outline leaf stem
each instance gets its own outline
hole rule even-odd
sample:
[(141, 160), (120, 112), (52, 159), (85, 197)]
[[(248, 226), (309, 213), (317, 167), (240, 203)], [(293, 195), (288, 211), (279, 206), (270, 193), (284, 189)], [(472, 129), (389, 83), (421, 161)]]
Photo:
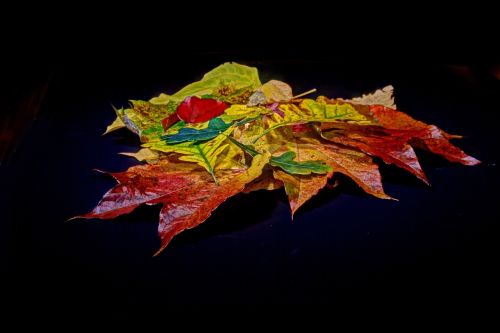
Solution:
[(293, 100), (315, 92), (318, 90), (315, 88), (314, 88), (310, 90), (305, 92), (292, 97), (290, 100)]

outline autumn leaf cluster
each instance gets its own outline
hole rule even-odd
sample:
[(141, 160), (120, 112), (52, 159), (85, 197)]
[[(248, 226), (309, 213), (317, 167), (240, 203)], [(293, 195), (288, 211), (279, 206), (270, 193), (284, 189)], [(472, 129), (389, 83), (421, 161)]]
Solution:
[(392, 199), (384, 192), (378, 166), (372, 157), (407, 170), (424, 182), (429, 183), (414, 152), (414, 146), (440, 155), (452, 162), (474, 165), (480, 162), (453, 145), (448, 140), (460, 137), (449, 134), (435, 126), (423, 123), (397, 110), (392, 94), (394, 89), (389, 86), (370, 94), (350, 100), (320, 96), (315, 99), (307, 98), (309, 92), (294, 95), (289, 85), (277, 80), (261, 83), (257, 69), (234, 63), (225, 63), (205, 74), (201, 80), (190, 84), (172, 95), (162, 94), (148, 101), (132, 100), (129, 107), (116, 110), (117, 117), (105, 133), (121, 128), (126, 128), (139, 136), (142, 146), (138, 153), (123, 153), (146, 163), (112, 174), (118, 184), (107, 192), (91, 212), (78, 217), (108, 219), (131, 212), (140, 205), (162, 204), (158, 231), (161, 241), (160, 253), (176, 235), (184, 230), (195, 227), (207, 219), (213, 210), (230, 197), (242, 192), (284, 188), (289, 199), (292, 215), (306, 202), (328, 184), (329, 179), (337, 172), (349, 177), (366, 192), (378, 198)]

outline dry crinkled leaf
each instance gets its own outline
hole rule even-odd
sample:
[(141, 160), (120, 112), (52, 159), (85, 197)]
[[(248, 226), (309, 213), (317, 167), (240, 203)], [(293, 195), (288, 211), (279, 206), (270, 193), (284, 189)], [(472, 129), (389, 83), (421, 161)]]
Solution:
[(394, 99), (393, 94), (394, 89), (392, 85), (387, 86), (377, 90), (373, 93), (368, 94), (364, 94), (360, 97), (344, 100), (347, 102), (355, 104), (368, 105), (381, 105), (393, 109), (397, 109)]
[(255, 106), (261, 104), (269, 104), (279, 102), (286, 102), (290, 101), (293, 97), (292, 89), (289, 85), (284, 82), (276, 80), (270, 80), (264, 84), (251, 95), (249, 99), (248, 106)]

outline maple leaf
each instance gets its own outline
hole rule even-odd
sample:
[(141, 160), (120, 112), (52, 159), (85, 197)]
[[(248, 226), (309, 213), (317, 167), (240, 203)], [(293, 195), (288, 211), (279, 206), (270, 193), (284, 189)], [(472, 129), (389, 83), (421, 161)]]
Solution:
[(285, 190), (288, 197), (291, 210), (292, 217), (301, 206), (315, 195), (323, 188), (326, 186), (329, 177), (322, 175), (293, 175), (280, 170), (275, 170), (273, 176), (284, 184)]
[[(399, 135), (391, 135), (391, 132), (380, 128), (376, 126), (365, 126), (347, 125), (339, 126), (336, 124), (323, 124), (321, 134), (323, 138), (342, 145), (358, 149), (372, 156), (378, 157), (388, 164), (393, 164), (406, 170), (413, 174), (427, 184), (429, 183), (419, 163), (414, 150), (408, 143), (410, 136), (406, 133), (396, 133)], [(325, 131), (326, 128), (335, 128), (330, 131)]]
[(309, 145), (309, 149), (317, 151), (324, 156), (324, 161), (333, 168), (333, 172), (341, 173), (352, 179), (366, 192), (382, 199), (393, 199), (384, 192), (380, 174), (377, 166), (370, 157), (363, 153), (355, 150), (346, 148), (330, 143), (323, 143), (315, 139), (309, 138), (303, 138), (304, 144)]
[(267, 153), (254, 157), (250, 166), (236, 170), (227, 170), (218, 172), (217, 176), (220, 182), (217, 186), (210, 178), (204, 170), (191, 163), (167, 163), (163, 161), (159, 164), (132, 167), (125, 172), (111, 174), (120, 183), (106, 193), (98, 204), (90, 213), (78, 216), (80, 218), (95, 218), (108, 219), (129, 213), (142, 204), (162, 204), (158, 232), (161, 239), (161, 246), (155, 255), (159, 254), (168, 244), (174, 236), (187, 229), (193, 228), (206, 220), (214, 209), (230, 197), (244, 190), (245, 185), (261, 175), (262, 170), (271, 156)]

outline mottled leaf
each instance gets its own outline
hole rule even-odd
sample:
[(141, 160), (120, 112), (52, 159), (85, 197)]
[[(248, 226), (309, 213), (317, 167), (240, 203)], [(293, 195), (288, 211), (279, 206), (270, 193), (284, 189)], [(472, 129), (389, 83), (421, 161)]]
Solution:
[(368, 94), (364, 94), (360, 97), (355, 98), (346, 100), (345, 101), (350, 103), (364, 105), (381, 105), (393, 109), (397, 109), (394, 99), (393, 94), (394, 89), (392, 85), (389, 85), (381, 89), (379, 89), (372, 93)]
[(161, 240), (161, 246), (156, 254), (159, 254), (168, 244), (174, 236), (183, 231), (194, 227), (205, 221), (211, 214), (213, 210), (230, 197), (244, 190), (245, 185), (260, 176), (263, 168), (268, 162), (269, 158), (269, 154), (262, 154), (253, 158), (251, 165), (247, 168), (237, 170), (223, 171), (217, 174), (220, 184), (217, 185), (206, 179), (200, 179), (194, 184), (179, 191), (169, 198), (163, 201), (163, 207), (160, 213), (160, 222), (158, 230)]

